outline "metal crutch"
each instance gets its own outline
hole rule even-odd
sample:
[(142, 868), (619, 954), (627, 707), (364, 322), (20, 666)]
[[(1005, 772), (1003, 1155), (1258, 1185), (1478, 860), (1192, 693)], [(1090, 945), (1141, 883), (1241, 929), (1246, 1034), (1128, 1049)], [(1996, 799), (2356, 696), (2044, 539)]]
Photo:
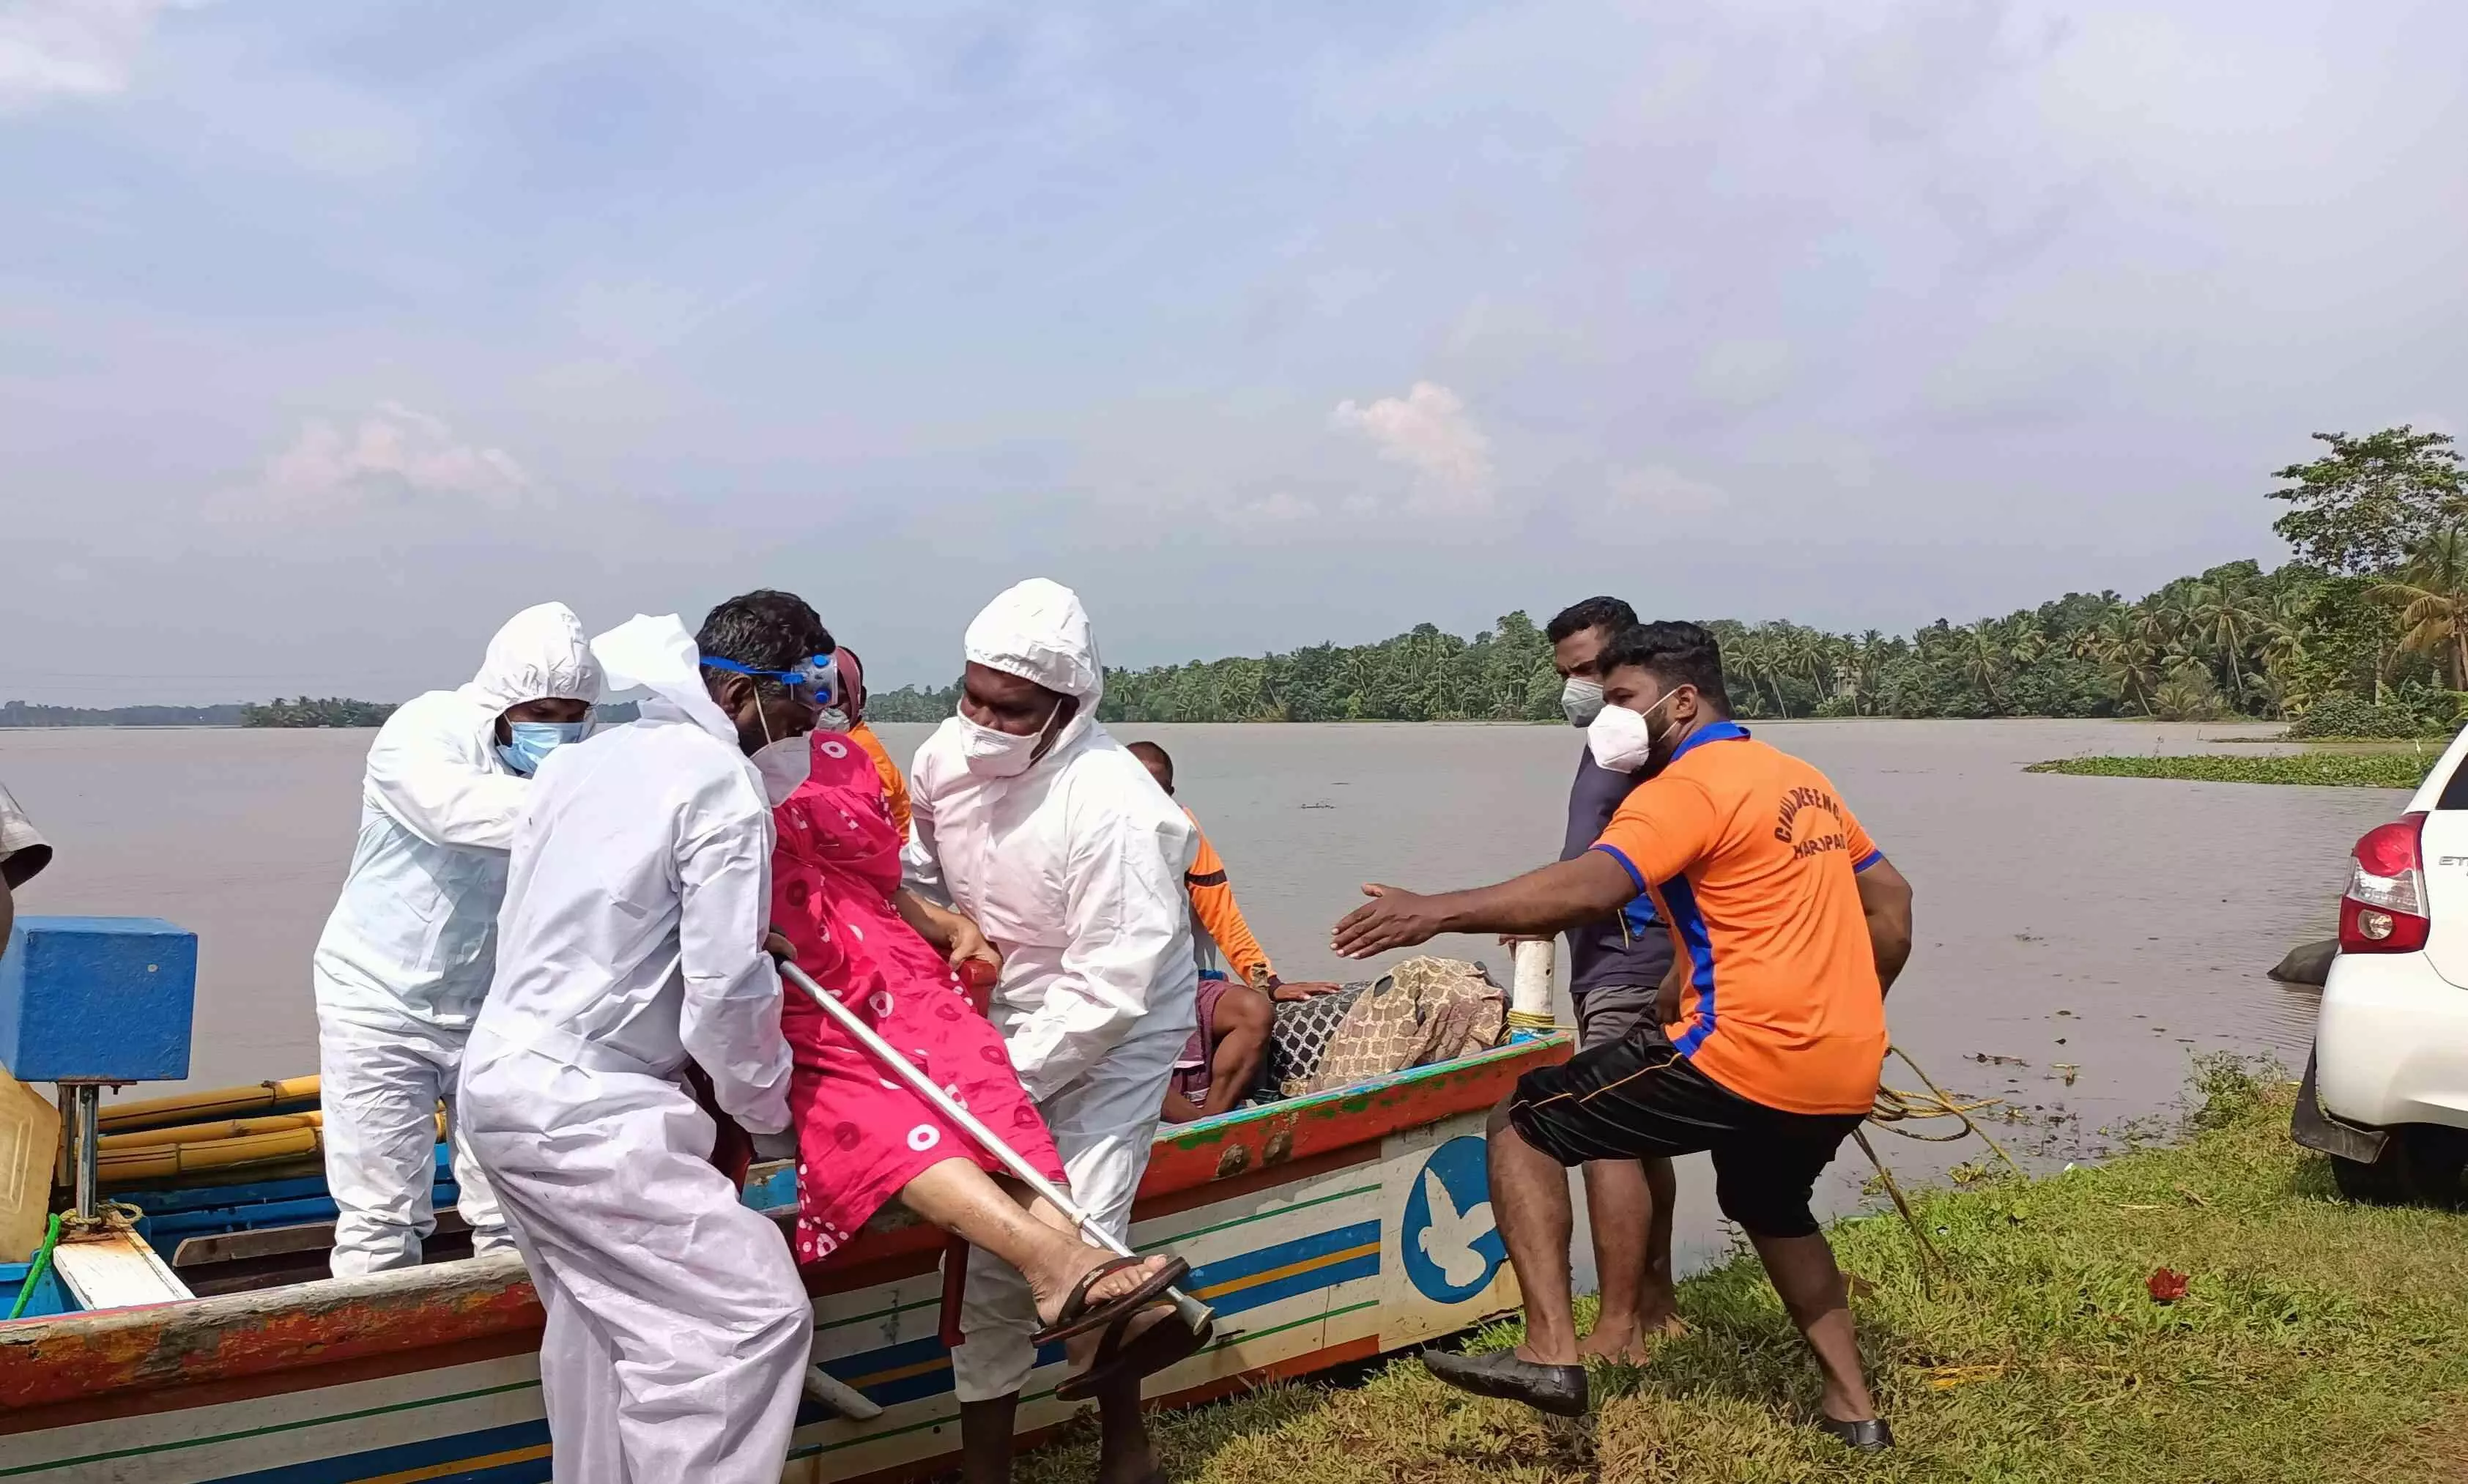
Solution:
[[(1093, 1218), (875, 1032), (857, 1014), (818, 985), (793, 962), (778, 960), (781, 975), (798, 986), (838, 1025), (941, 1113), (967, 1132), (980, 1147), (999, 1159), (1016, 1177), (1069, 1219), (1081, 1234), (1120, 1257), (1138, 1256), (1126, 1244), (1093, 1222)], [(1183, 1322), (1195, 1335), (1214, 1319), (1214, 1310), (1178, 1289), (1165, 1290)]]

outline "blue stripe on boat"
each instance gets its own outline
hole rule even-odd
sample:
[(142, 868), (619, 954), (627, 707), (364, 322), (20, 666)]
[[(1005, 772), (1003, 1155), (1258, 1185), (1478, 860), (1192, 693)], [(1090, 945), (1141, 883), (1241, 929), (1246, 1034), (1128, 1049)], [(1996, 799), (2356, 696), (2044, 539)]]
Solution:
[[(1380, 1273), (1380, 1253), (1356, 1250), (1381, 1243), (1380, 1222), (1375, 1219), (1269, 1246), (1197, 1267), (1185, 1287), (1197, 1293), (1297, 1265), (1315, 1264), (1303, 1270), (1240, 1288), (1208, 1300), (1223, 1317)], [(954, 1388), (948, 1355), (937, 1336), (929, 1336), (822, 1361), (825, 1370), (880, 1404), (889, 1406), (940, 1395)], [(1063, 1359), (1063, 1345), (1040, 1347), (1034, 1364), (1042, 1367)], [(822, 1417), (818, 1408), (811, 1418), (801, 1414), (801, 1424)]]
[[(245, 1473), (217, 1480), (213, 1484), (340, 1484), (462, 1461), (477, 1462), (500, 1453), (545, 1445), (550, 1440), (545, 1421), (533, 1421)], [(553, 1476), (550, 1456), (543, 1454), (535, 1458), (432, 1476), (435, 1484), (543, 1484)]]

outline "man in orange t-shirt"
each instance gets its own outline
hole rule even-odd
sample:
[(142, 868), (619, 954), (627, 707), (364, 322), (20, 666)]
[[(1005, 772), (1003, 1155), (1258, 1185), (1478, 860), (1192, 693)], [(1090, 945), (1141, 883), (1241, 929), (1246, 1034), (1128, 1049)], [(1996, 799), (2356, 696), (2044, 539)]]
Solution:
[(1372, 884), (1373, 901), (1337, 925), (1336, 948), (1360, 958), (1449, 932), (1540, 934), (1601, 917), (1644, 892), (1674, 936), (1676, 962), (1664, 988), (1667, 1019), (1525, 1076), (1490, 1122), (1491, 1204), (1526, 1301), (1528, 1341), (1515, 1350), (1473, 1357), (1432, 1354), (1426, 1364), (1452, 1385), (1574, 1415), (1584, 1410), (1588, 1389), (1571, 1315), (1567, 1260), (1571, 1215), (1565, 1167), (1590, 1161), (1711, 1152), (1720, 1206), (1748, 1235), (1823, 1372), (1820, 1426), (1857, 1450), (1891, 1447), (1862, 1375), (1843, 1281), (1809, 1206), (1815, 1179), (1872, 1106), (1886, 1040), (1882, 1000), (1910, 951), (1910, 890), (1817, 768), (1758, 742), (1730, 719), (1716, 640), (1695, 624), (1657, 623), (1630, 628), (1607, 644), (1598, 662), (1607, 706), (1588, 734), (1598, 764), (1648, 775), (1625, 799), (1591, 851), (1497, 886), (1427, 897)]

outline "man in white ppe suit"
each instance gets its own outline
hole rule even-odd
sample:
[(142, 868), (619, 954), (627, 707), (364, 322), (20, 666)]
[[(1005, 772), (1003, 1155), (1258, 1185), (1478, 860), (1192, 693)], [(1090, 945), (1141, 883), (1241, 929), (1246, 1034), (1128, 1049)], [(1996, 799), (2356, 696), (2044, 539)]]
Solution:
[[(1104, 674), (1085, 612), (1069, 588), (1037, 578), (999, 594), (967, 628), (961, 709), (922, 745), (912, 768), (912, 827), (903, 865), (909, 883), (971, 916), (1005, 959), (991, 1013), (1023, 1084), (1046, 1120), (1076, 1199), (1119, 1239), (1125, 1236), (1174, 1063), (1195, 1026), (1196, 968), (1182, 879), (1196, 847), (1193, 827), (1134, 757), (1096, 722)], [(1008, 1479), (1017, 1398), (1034, 1364), (1030, 1294), (1017, 1270), (977, 1252), (968, 1267), (963, 1344), (953, 1356), (968, 1484)], [(1158, 1477), (1132, 1381), (1101, 1396), (1101, 1481), (1128, 1484)]]
[(760, 591), (720, 605), (693, 639), (674, 617), (636, 619), (594, 642), (613, 694), (648, 689), (637, 722), (606, 729), (549, 760), (514, 843), (497, 974), (467, 1057), (462, 1095), (473, 1149), (494, 1183), (547, 1316), (539, 1361), (558, 1484), (777, 1484), (811, 1350), (812, 1313), (783, 1232), (741, 1203), (738, 1186), (711, 1163), (718, 1128), (682, 1081), (690, 1062), (702, 1070), (719, 1108), (755, 1133), (786, 1129), (790, 1053), (780, 1030), (781, 984), (766, 947), (775, 806), (805, 777), (809, 733), (829, 695), (829, 637), (810, 607), (790, 595)]
[[(537, 765), (552, 749), (582, 735), (601, 683), (581, 623), (566, 605), (547, 603), (519, 612), (497, 632), (473, 681), (455, 690), (427, 693), (400, 706), (380, 729), (367, 758), (358, 835), (349, 874), (311, 960), (318, 1024), (327, 1180), (338, 1211), (330, 1267), (336, 1277), (418, 1265), (435, 1222), (431, 1205), (439, 1103), (451, 1107), (463, 1045), (493, 975), (495, 928), (515, 828)], [(504, 1248), (510, 1242), (495, 1199), (457, 1129), (453, 1145), (459, 1211), (470, 1228), (475, 1254)]]

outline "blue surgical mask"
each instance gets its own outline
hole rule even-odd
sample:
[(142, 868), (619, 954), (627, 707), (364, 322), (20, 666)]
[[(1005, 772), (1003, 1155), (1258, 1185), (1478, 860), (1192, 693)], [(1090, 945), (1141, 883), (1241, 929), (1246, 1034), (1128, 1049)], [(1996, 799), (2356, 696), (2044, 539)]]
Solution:
[(512, 742), (497, 745), (498, 757), (515, 773), (528, 777), (536, 773), (540, 762), (557, 747), (579, 740), (583, 736), (587, 722), (508, 722)]

